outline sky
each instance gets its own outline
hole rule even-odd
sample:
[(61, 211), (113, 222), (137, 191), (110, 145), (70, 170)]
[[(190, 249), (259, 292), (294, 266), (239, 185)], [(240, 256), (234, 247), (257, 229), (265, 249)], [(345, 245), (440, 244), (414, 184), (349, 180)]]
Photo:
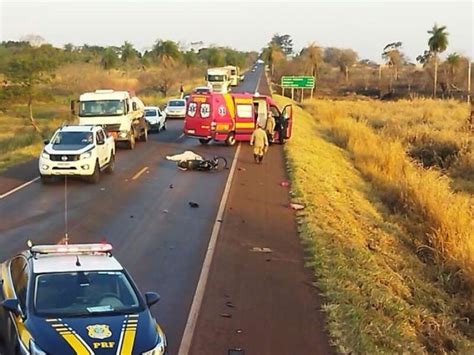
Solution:
[(445, 54), (455, 52), (474, 58), (473, 1), (388, 0), (342, 1), (234, 1), (222, 0), (218, 1), (110, 0), (39, 0), (33, 1), (13, 0), (0, 0), (0, 40), (18, 40), (29, 34), (40, 35), (49, 43), (59, 47), (69, 42), (74, 44), (119, 45), (128, 40), (140, 51), (150, 48), (157, 39), (169, 39), (186, 44), (202, 41), (207, 45), (229, 46), (241, 50), (261, 50), (275, 33), (291, 35), (296, 49), (301, 49), (312, 41), (323, 47), (353, 48), (358, 53), (360, 59), (370, 59), (380, 63), (383, 47), (389, 43), (399, 41), (403, 42), (403, 51), (412, 61), (427, 48), (428, 30), (436, 23), (447, 26), (449, 37), (449, 46)]

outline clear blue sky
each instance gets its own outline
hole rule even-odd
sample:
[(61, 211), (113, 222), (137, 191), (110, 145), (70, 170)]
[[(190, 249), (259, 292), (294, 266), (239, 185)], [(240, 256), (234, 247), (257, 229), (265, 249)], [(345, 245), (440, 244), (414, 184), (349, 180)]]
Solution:
[(135, 1), (115, 0), (38, 0), (34, 1), (10, 0), (0, 0), (0, 40), (17, 40), (28, 34), (38, 34), (54, 45), (61, 46), (69, 42), (76, 44), (120, 45), (126, 40), (132, 42), (140, 51), (149, 47), (159, 38), (170, 39), (187, 43), (201, 40), (206, 43), (228, 46), (243, 50), (260, 50), (270, 39), (273, 33), (287, 33), (292, 36), (297, 50), (313, 41), (322, 46), (332, 46), (352, 48), (358, 52), (360, 57), (380, 61), (380, 53), (388, 42), (402, 41), (405, 52), (412, 61), (427, 48), (428, 31), (435, 22), (448, 26), (450, 44), (447, 53), (455, 51), (474, 58), (473, 43), (473, 2), (467, 1), (324, 1), (301, 2), (288, 0), (284, 2), (266, 1), (174, 1), (146, 0)]

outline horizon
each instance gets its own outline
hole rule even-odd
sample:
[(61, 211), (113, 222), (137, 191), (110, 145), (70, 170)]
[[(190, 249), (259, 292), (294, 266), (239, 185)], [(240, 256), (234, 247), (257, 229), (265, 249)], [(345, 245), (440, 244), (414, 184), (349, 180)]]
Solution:
[[(28, 35), (38, 35), (54, 46), (63, 47), (67, 42), (79, 47), (83, 45), (120, 46), (127, 40), (140, 52), (150, 49), (157, 39), (172, 40), (188, 47), (193, 42), (204, 41), (203, 47), (214, 46), (234, 48), (243, 51), (261, 51), (276, 33), (290, 35), (293, 40), (295, 54), (310, 43), (315, 42), (321, 47), (351, 48), (359, 54), (359, 60), (368, 59), (378, 63), (383, 62), (381, 55), (384, 46), (388, 43), (398, 41), (403, 43), (402, 49), (411, 63), (428, 47), (428, 31), (435, 23), (446, 26), (449, 34), (449, 46), (442, 56), (455, 52), (472, 59), (474, 55), (472, 44), (473, 34), (472, 7), (471, 1), (415, 2), (376, 1), (316, 2), (292, 2), (291, 7), (273, 6), (284, 3), (260, 1), (255, 3), (226, 1), (218, 2), (213, 1), (181, 2), (158, 1), (152, 2), (145, 0), (112, 2), (108, 0), (79, 2), (75, 0), (50, 1), (12, 1), (0, 0), (0, 7), (0, 39), (17, 41)], [(261, 18), (270, 19), (268, 25), (262, 26)], [(132, 24), (133, 29), (125, 28), (124, 23)], [(250, 4), (252, 11), (248, 10), (243, 4)], [(182, 22), (177, 22), (176, 17), (181, 17)], [(308, 13), (312, 14), (311, 19), (306, 18)], [(398, 18), (403, 18), (401, 27)], [(221, 16), (230, 13), (231, 17)], [(104, 31), (104, 22), (108, 26)], [(359, 21), (364, 16), (366, 21)], [(84, 27), (85, 18), (88, 25)]]

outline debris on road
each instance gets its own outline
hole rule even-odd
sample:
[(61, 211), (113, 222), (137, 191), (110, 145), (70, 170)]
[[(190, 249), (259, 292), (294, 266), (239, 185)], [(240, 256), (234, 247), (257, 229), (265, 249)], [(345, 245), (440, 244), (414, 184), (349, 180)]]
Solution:
[(165, 214), (169, 212), (166, 208), (165, 210), (164, 208), (163, 213), (165, 213)]
[(306, 207), (304, 205), (296, 203), (290, 203), (290, 208), (292, 208), (294, 210), (302, 210)]
[(289, 186), (289, 182), (287, 181), (282, 181), (280, 184), (280, 186), (284, 187), (288, 187)]
[(228, 313), (221, 313), (220, 316), (224, 318), (232, 318), (232, 315)]
[(235, 308), (234, 304), (231, 302), (229, 301), (225, 303), (226, 306), (230, 308)]
[(170, 184), (169, 187), (171, 189), (175, 188), (174, 187), (173, 184)]
[(177, 154), (169, 156), (166, 156), (166, 159), (172, 161), (178, 161), (197, 160), (203, 160), (203, 157), (191, 151), (186, 151), (180, 154)]
[(238, 171), (246, 171), (246, 168), (240, 167), (239, 166)]
[(134, 215), (130, 215), (130, 218), (134, 218)]
[(243, 330), (241, 329), (237, 329), (236, 332), (238, 334), (242, 334), (243, 332)]
[(272, 249), (265, 247), (261, 248), (263, 247), (252, 247), (254, 248), (250, 249), (251, 252), (266, 253), (271, 253), (273, 252)]
[(100, 188), (100, 191), (105, 191), (107, 189), (103, 188)]
[(228, 355), (245, 355), (245, 353), (243, 349), (239, 348), (235, 348), (233, 349), (229, 349), (228, 351)]
[(192, 208), (199, 208), (199, 204), (195, 202), (190, 201), (189, 203), (188, 201), (189, 206)]

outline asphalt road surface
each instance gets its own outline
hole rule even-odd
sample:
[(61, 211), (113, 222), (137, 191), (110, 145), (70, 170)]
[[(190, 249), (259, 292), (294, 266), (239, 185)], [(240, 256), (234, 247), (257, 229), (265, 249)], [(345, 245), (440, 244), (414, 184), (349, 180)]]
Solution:
[[(170, 354), (175, 354), (179, 346), (211, 233), (229, 170), (214, 173), (196, 172), (184, 172), (177, 169), (175, 163), (165, 160), (165, 156), (190, 150), (207, 157), (221, 155), (226, 157), (230, 167), (236, 150), (218, 143), (203, 146), (196, 140), (188, 139), (182, 135), (183, 120), (169, 120), (167, 131), (150, 135), (148, 143), (138, 143), (134, 151), (122, 149), (117, 151), (115, 172), (111, 175), (102, 174), (99, 184), (92, 185), (78, 179), (68, 178), (67, 198), (68, 202), (68, 230), (71, 243), (97, 242), (105, 239), (113, 245), (115, 256), (131, 274), (142, 292), (153, 291), (160, 293), (162, 299), (152, 310), (168, 337)], [(63, 179), (49, 185), (43, 185), (38, 180), (8, 195), (6, 193), (38, 176), (36, 160), (11, 168), (0, 175), (0, 263), (25, 249), (27, 240), (31, 239), (36, 244), (56, 243), (63, 238), (65, 229), (64, 207), (65, 203), (65, 184)], [(244, 80), (234, 92), (254, 92), (263, 71), (262, 65), (254, 72), (249, 72)], [(190, 201), (197, 202), (201, 207), (192, 209), (188, 205)]]

